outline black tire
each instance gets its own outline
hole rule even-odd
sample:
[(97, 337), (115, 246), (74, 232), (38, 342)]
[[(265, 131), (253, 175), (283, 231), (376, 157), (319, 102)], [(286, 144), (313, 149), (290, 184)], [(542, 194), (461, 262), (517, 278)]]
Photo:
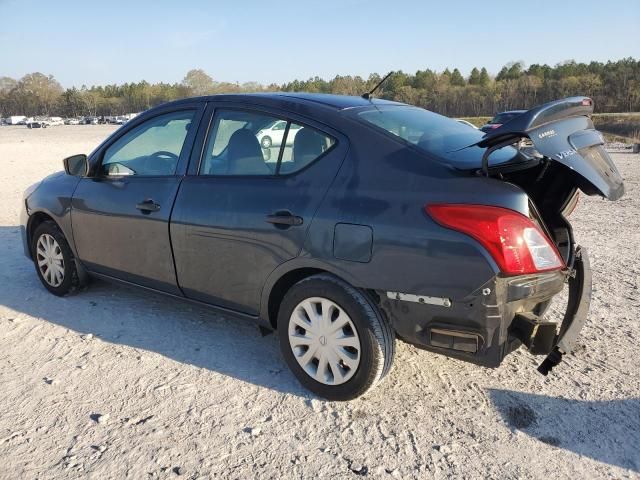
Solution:
[(264, 136), (261, 140), (261, 147), (266, 149), (271, 147), (272, 145), (272, 141), (271, 137), (267, 136)]
[[(395, 334), (392, 327), (372, 300), (366, 293), (329, 274), (318, 274), (302, 280), (289, 289), (280, 306), (278, 317), (278, 332), (281, 350), (287, 364), (302, 385), (319, 396), (329, 400), (346, 401), (359, 397), (374, 387), (390, 371), (395, 353)], [(355, 373), (351, 378), (344, 383), (336, 385), (329, 385), (319, 382), (306, 373), (296, 359), (289, 341), (288, 329), (290, 318), (295, 307), (301, 302), (309, 297), (321, 297), (329, 299), (345, 311), (355, 325), (360, 342), (360, 361)]]
[[(31, 250), (35, 267), (38, 277), (46, 289), (53, 294), (57, 296), (63, 296), (73, 294), (79, 287), (80, 283), (73, 253), (64, 235), (55, 222), (51, 221), (45, 221), (36, 228), (31, 239)], [(49, 235), (54, 238), (58, 245), (63, 258), (64, 265), (62, 282), (57, 286), (51, 285), (44, 277), (38, 265), (37, 243), (42, 235)]]

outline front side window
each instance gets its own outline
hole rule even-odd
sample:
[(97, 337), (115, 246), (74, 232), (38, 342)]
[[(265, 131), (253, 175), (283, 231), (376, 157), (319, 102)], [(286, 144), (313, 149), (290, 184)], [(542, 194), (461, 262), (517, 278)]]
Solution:
[(223, 175), (268, 176), (291, 173), (300, 170), (315, 160), (332, 146), (336, 142), (333, 138), (312, 128), (293, 123), (264, 114), (255, 112), (224, 110), (217, 112), (208, 140), (200, 170), (200, 175)]
[(153, 117), (135, 128), (121, 137), (105, 151), (102, 163), (102, 174), (109, 176), (133, 175), (156, 176), (171, 175), (175, 174), (179, 158), (195, 112), (191, 110), (183, 110)]

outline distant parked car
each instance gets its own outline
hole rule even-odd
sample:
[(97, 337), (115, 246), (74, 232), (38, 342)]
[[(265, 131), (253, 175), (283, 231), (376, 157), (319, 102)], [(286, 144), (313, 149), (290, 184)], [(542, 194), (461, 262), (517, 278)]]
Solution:
[(81, 124), (92, 125), (96, 125), (99, 123), (97, 117), (84, 117), (82, 121), (80, 122)]
[[(150, 110), (113, 133), (88, 157), (82, 154), (64, 159), (65, 173), (53, 174), (29, 188), (20, 204), (23, 246), (46, 290), (60, 296), (76, 291), (92, 275), (195, 301), (278, 330), (282, 355), (298, 379), (317, 395), (342, 401), (362, 395), (388, 372), (394, 359), (395, 337), (434, 352), (489, 367), (497, 367), (508, 354), (523, 345), (533, 354), (546, 356), (538, 368), (545, 376), (573, 347), (590, 311), (591, 271), (586, 250), (577, 244), (568, 218), (577, 201), (579, 191), (616, 200), (624, 194), (623, 181), (592, 122), (593, 102), (587, 97), (572, 97), (539, 106), (486, 135), (451, 119), (412, 106), (381, 100), (318, 94), (282, 93), (257, 95), (223, 95), (169, 102)], [(543, 316), (553, 298), (564, 289), (569, 296), (562, 321)], [(277, 156), (260, 145), (266, 131), (282, 131), (286, 132)], [(529, 137), (539, 155), (532, 156), (510, 145)], [(581, 340), (581, 352), (600, 340), (592, 335)], [(236, 349), (234, 361), (244, 363), (244, 351)]]
[(508, 122), (514, 118), (526, 112), (526, 110), (513, 110), (499, 113), (488, 123), (479, 128), (480, 130), (486, 133), (491, 131), (499, 127)]
[(47, 119), (48, 125), (49, 126), (59, 126), (64, 124), (64, 122), (62, 118), (60, 117), (51, 117)]
[[(282, 143), (286, 129), (287, 121), (276, 121), (276, 122), (264, 128), (257, 132), (256, 136), (258, 139), (262, 148), (267, 148), (280, 146)], [(299, 125), (291, 124), (289, 133), (287, 136), (287, 144), (293, 144), (297, 131), (302, 127)]]
[(78, 125), (80, 124), (80, 120), (76, 118), (68, 118), (64, 120), (64, 124), (67, 125)]
[(25, 123), (27, 127), (27, 128), (31, 129), (36, 128), (47, 128), (50, 124), (49, 120), (44, 118), (38, 117), (34, 119), (28, 119)]

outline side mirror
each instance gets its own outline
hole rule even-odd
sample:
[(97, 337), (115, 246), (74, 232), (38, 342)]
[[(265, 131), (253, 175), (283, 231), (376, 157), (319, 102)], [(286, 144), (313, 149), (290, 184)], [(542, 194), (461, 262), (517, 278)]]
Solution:
[(79, 176), (81, 177), (86, 175), (88, 171), (88, 160), (86, 154), (77, 154), (63, 159), (63, 163), (66, 174), (74, 176)]

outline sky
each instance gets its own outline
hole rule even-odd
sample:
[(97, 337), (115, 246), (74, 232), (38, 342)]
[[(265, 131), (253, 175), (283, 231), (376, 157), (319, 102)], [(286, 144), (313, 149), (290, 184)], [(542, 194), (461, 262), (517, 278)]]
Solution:
[(474, 66), (484, 66), (495, 75), (504, 64), (513, 61), (554, 64), (571, 59), (584, 62), (615, 60), (627, 57), (640, 58), (640, 0), (473, 1), (451, 0), (432, 2), (425, 0), (406, 1), (396, 0), (253, 1), (99, 0), (66, 1), (0, 0), (0, 75), (16, 78), (35, 71), (53, 75), (64, 87), (120, 83), (144, 80), (151, 82), (180, 82), (189, 69), (202, 68), (217, 81), (276, 83), (319, 76), (328, 80), (336, 75), (367, 75), (399, 69), (409, 73), (428, 68), (439, 71), (456, 66), (466, 76)]

